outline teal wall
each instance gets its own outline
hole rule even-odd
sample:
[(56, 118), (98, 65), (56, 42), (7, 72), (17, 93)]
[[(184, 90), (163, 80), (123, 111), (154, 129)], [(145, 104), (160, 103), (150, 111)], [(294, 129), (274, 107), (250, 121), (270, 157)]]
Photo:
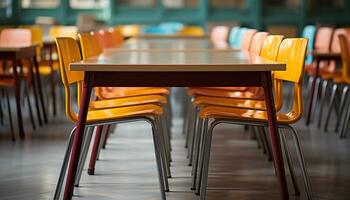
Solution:
[[(100, 21), (102, 21), (109, 25), (137, 23), (148, 24), (155, 24), (164, 21), (179, 21), (189, 24), (204, 25), (208, 21), (237, 21), (244, 25), (256, 28), (263, 29), (268, 25), (294, 25), (300, 28), (307, 24), (313, 24), (317, 23), (324, 24), (333, 24), (341, 26), (350, 25), (350, 0), (345, 0), (345, 6), (341, 8), (307, 7), (306, 0), (300, 0), (300, 4), (294, 8), (281, 7), (271, 6), (264, 4), (264, 0), (247, 0), (247, 6), (245, 9), (223, 8), (214, 8), (209, 5), (209, 0), (199, 0), (199, 5), (195, 8), (173, 9), (167, 9), (162, 5), (161, 0), (157, 0), (157, 5), (153, 8), (143, 8), (119, 6), (117, 1), (113, 0), (109, 0), (109, 6), (105, 9), (74, 9), (70, 8), (68, 0), (62, 0), (58, 8), (52, 9), (25, 9), (20, 7), (20, 0), (12, 0), (12, 5), (8, 8), (0, 8), (0, 24), (4, 25), (9, 24), (29, 24), (33, 23), (36, 16), (54, 16), (59, 23), (68, 25), (75, 24), (76, 17), (80, 13), (94, 13)], [(8, 16), (9, 12), (13, 15)]]

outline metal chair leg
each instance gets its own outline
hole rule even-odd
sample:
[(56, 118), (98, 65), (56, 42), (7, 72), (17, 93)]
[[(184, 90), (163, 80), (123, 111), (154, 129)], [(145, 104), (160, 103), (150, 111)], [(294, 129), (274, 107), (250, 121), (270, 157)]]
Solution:
[(305, 162), (304, 157), (301, 150), (300, 144), (296, 130), (291, 126), (289, 125), (286, 127), (291, 130), (293, 138), (294, 138), (294, 142), (296, 149), (298, 158), (300, 165), (305, 186), (308, 199), (308, 200), (312, 200), (313, 199), (313, 195), (312, 191), (311, 184), (307, 171), (307, 169), (305, 165)]
[(285, 154), (285, 155), (287, 162), (288, 167), (291, 177), (295, 193), (296, 196), (299, 196), (300, 194), (300, 190), (297, 181), (294, 168), (294, 164), (292, 162), (291, 156), (289, 151), (288, 149), (288, 145), (286, 140), (285, 135), (282, 131), (281, 129), (280, 131), (282, 144), (282, 148)]
[(74, 137), (75, 133), (76, 127), (73, 127), (70, 134), (66, 150), (65, 154), (61, 168), (59, 177), (54, 196), (54, 200), (58, 200), (60, 199), (60, 195), (65, 177), (66, 172), (68, 165), (70, 155), (72, 147)]
[(84, 141), (83, 145), (79, 162), (78, 166), (77, 175), (75, 181), (75, 186), (78, 187), (80, 182), (81, 177), (83, 169), (85, 165), (86, 160), (90, 145), (94, 129), (94, 127), (88, 127), (88, 129), (85, 135)]
[(342, 94), (340, 104), (340, 111), (338, 116), (336, 125), (335, 132), (338, 132), (339, 130), (340, 125), (341, 127), (340, 122), (343, 120), (341, 120), (345, 110), (346, 110), (345, 106), (346, 106), (347, 95), (349, 88), (350, 87), (346, 85), (346, 87), (345, 85), (342, 91)]
[(195, 139), (194, 152), (192, 164), (192, 172), (191, 170), (192, 178), (192, 183), (191, 190), (194, 190), (196, 187), (197, 172), (198, 162), (200, 143), (202, 135), (203, 125), (204, 127), (204, 121), (201, 119), (199, 119), (197, 129), (196, 127)]
[(6, 98), (8, 108), (8, 112), (9, 118), (10, 129), (11, 137), (12, 141), (15, 141), (14, 129), (13, 124), (11, 110), (11, 106), (9, 98), (8, 92), (9, 91), (5, 90), (4, 89)]
[(94, 141), (93, 146), (92, 152), (91, 152), (89, 164), (88, 171), (87, 171), (89, 175), (94, 175), (95, 170), (95, 166), (96, 162), (97, 154), (101, 139), (103, 129), (103, 125), (98, 125), (96, 129)]
[(34, 117), (33, 115), (31, 103), (29, 94), (28, 87), (25, 83), (24, 86), (24, 92), (27, 99), (28, 106), (30, 118), (32, 125), (33, 130), (37, 129), (36, 128)]
[(349, 124), (350, 118), (350, 105), (348, 105), (347, 111), (345, 117), (342, 128), (340, 136), (340, 138), (345, 138), (347, 134), (348, 131), (349, 133), (349, 126), (350, 122)]
[(155, 119), (155, 123), (157, 134), (157, 139), (156, 144), (158, 147), (158, 153), (160, 157), (162, 170), (163, 172), (163, 184), (165, 188), (166, 193), (167, 192), (169, 191), (168, 176), (170, 179), (171, 175), (170, 170), (170, 165), (167, 159), (165, 150), (164, 139), (163, 131), (161, 123), (160, 118), (156, 118), (158, 119)]
[(314, 119), (314, 118), (317, 106), (318, 97), (320, 84), (321, 83), (321, 79), (322, 78), (318, 77), (317, 76), (316, 81), (314, 97), (312, 105), (311, 114), (311, 118), (310, 118), (312, 122)]
[(195, 192), (198, 196), (200, 193), (202, 177), (203, 166), (204, 158), (205, 150), (204, 152), (205, 147), (204, 145), (206, 144), (207, 140), (208, 129), (209, 125), (209, 121), (208, 119), (204, 119), (204, 123), (201, 140), (200, 143), (198, 163), (197, 169), (197, 173), (196, 188), (195, 186), (196, 192)]
[(321, 99), (320, 108), (318, 120), (317, 127), (320, 128), (321, 126), (322, 118), (324, 107), (324, 105), (326, 101), (326, 95), (329, 81), (327, 80), (323, 80), (321, 91), (321, 94), (320, 101)]
[(159, 122), (155, 120), (152, 124), (152, 132), (154, 144), (155, 154), (157, 166), (159, 182), (160, 185), (161, 199), (164, 200), (166, 199), (164, 182), (165, 178), (163, 173), (162, 164), (158, 142), (158, 136), (160, 133), (158, 127), (157, 129), (157, 125), (159, 128)]
[(259, 127), (260, 133), (262, 137), (262, 139), (265, 144), (268, 157), (268, 161), (272, 161), (272, 152), (270, 144), (268, 138), (267, 134), (264, 127)]
[(328, 130), (329, 123), (332, 112), (333, 107), (335, 102), (335, 96), (337, 91), (338, 85), (336, 84), (334, 84), (332, 88), (332, 92), (331, 94), (329, 107), (327, 113), (326, 119), (325, 121), (324, 132), (327, 132)]

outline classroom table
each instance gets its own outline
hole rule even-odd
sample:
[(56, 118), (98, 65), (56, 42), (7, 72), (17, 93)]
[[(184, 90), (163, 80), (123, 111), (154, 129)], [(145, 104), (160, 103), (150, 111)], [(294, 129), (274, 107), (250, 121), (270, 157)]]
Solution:
[[(32, 63), (30, 66), (32, 74), (34, 71), (32, 66), (34, 65), (36, 72), (38, 72), (38, 63), (36, 57), (36, 49), (38, 45), (34, 44), (29, 46), (24, 47), (20, 47), (0, 46), (0, 60), (7, 60), (12, 61), (13, 72), (13, 76), (15, 80), (15, 95), (16, 99), (17, 117), (20, 137), (23, 139), (25, 136), (23, 125), (22, 114), (21, 110), (20, 89), (20, 80), (19, 75), (17, 69), (18, 66), (21, 66), (21, 60), (24, 59), (30, 60)], [(36, 100), (37, 113), (39, 118), (41, 116), (37, 98), (36, 84), (34, 78), (35, 78), (38, 85), (38, 92), (44, 119), (45, 123), (47, 123), (47, 118), (45, 110), (40, 77), (38, 73), (34, 73), (35, 75), (31, 81), (32, 81), (33, 88), (34, 92), (34, 96)]]
[(123, 43), (118, 49), (131, 50), (137, 50), (162, 49), (166, 50), (171, 49), (176, 49), (180, 50), (180, 49), (188, 51), (191, 50), (205, 49), (210, 50), (233, 51), (234, 50), (238, 51), (240, 49), (231, 48), (227, 42), (217, 43), (213, 43), (206, 38), (198, 37), (200, 38), (191, 38), (185, 37), (169, 38), (165, 37), (161, 38), (136, 38), (132, 38)]
[(190, 51), (178, 50), (132, 50), (119, 51), (115, 50), (107, 50), (98, 56), (78, 62), (70, 63), (70, 70), (75, 71), (83, 71), (85, 75), (84, 79), (82, 96), (76, 130), (76, 134), (74, 138), (73, 145), (65, 189), (64, 198), (66, 200), (72, 197), (75, 176), (80, 154), (91, 92), (93, 87), (139, 87), (143, 86), (148, 87), (177, 87), (218, 86), (242, 86), (263, 87), (266, 99), (266, 105), (268, 113), (270, 135), (273, 152), (274, 164), (278, 180), (280, 195), (283, 200), (289, 199), (286, 178), (284, 169), (279, 137), (277, 128), (276, 115), (274, 103), (271, 71), (278, 70), (285, 70), (285, 64), (277, 63), (240, 51), (224, 51), (194, 50)]
[(309, 93), (310, 95), (309, 99), (308, 100), (308, 104), (306, 116), (306, 122), (305, 120), (306, 125), (309, 125), (311, 121), (312, 113), (314, 106), (316, 106), (316, 100), (315, 95), (318, 95), (314, 93), (319, 91), (316, 88), (316, 82), (319, 77), (319, 75), (320, 65), (321, 61), (330, 61), (334, 60), (337, 61), (341, 60), (341, 53), (339, 52), (332, 52), (328, 50), (316, 50), (308, 53), (312, 54), (313, 58), (316, 63), (315, 76), (312, 81)]

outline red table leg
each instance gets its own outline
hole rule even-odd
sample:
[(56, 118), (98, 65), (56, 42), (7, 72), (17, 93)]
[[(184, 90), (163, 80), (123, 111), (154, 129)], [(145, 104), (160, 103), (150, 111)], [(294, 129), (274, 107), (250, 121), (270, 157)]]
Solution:
[(71, 199), (73, 195), (74, 183), (76, 175), (82, 145), (85, 128), (86, 120), (88, 109), (90, 98), (92, 87), (92, 80), (89, 73), (85, 73), (85, 79), (83, 85), (82, 97), (80, 105), (76, 131), (74, 139), (73, 144), (70, 161), (68, 171), (64, 195), (64, 200), (69, 200)]
[(16, 100), (17, 116), (18, 123), (19, 129), (19, 134), (21, 139), (24, 139), (25, 135), (23, 125), (22, 114), (21, 109), (20, 92), (20, 80), (18, 76), (17, 69), (18, 63), (16, 58), (14, 58), (12, 59), (13, 67), (13, 73), (15, 81), (15, 96)]
[(97, 155), (98, 153), (101, 140), (103, 127), (101, 124), (100, 126), (98, 126), (96, 130), (94, 142), (92, 152), (90, 158), (88, 170), (88, 174), (90, 175), (94, 175), (95, 170), (95, 166), (97, 158)]
[(316, 67), (315, 77), (313, 78), (311, 87), (309, 93), (310, 96), (308, 100), (308, 104), (306, 116), (306, 125), (308, 126), (310, 123), (312, 114), (313, 106), (314, 106), (313, 103), (315, 97), (314, 96), (316, 84), (316, 81), (319, 75), (319, 70), (320, 60), (318, 60), (317, 59), (316, 64), (317, 62)]
[(273, 153), (273, 157), (276, 174), (278, 178), (278, 184), (280, 192), (280, 199), (283, 200), (288, 200), (289, 198), (287, 184), (286, 176), (285, 175), (284, 166), (279, 136), (277, 124), (275, 107), (272, 89), (272, 80), (271, 73), (269, 72), (265, 72), (265, 77), (266, 83), (264, 87), (264, 91), (267, 111), (268, 115), (268, 123), (270, 135), (271, 144)]

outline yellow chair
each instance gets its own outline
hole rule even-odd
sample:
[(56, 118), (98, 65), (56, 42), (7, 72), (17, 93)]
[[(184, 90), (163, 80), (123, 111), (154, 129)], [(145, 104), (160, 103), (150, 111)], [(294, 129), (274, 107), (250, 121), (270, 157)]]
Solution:
[[(285, 39), (281, 44), (278, 53), (277, 62), (286, 63), (286, 71), (278, 71), (274, 72), (274, 78), (278, 80), (290, 82), (294, 84), (294, 88), (293, 105), (292, 110), (286, 113), (281, 112), (277, 113), (277, 120), (279, 128), (285, 128), (292, 131), (300, 165), (307, 193), (308, 199), (312, 199), (312, 192), (299, 142), (296, 131), (290, 124), (297, 122), (302, 117), (302, 88), (303, 70), (307, 43), (307, 39), (299, 38), (294, 39)], [(222, 123), (242, 124), (260, 126), (267, 126), (268, 124), (267, 111), (238, 108), (233, 108), (217, 106), (209, 106), (204, 108), (199, 112), (200, 119), (200, 123), (204, 124), (201, 130), (205, 129), (201, 135), (205, 138), (202, 144), (204, 154), (200, 155), (202, 163), (199, 163), (199, 173), (201, 177), (200, 190), (201, 199), (205, 199), (209, 164), (211, 143), (213, 130), (215, 126)], [(284, 134), (281, 134), (284, 148), (287, 157), (289, 157), (288, 149)], [(209, 119), (211, 120), (209, 125)]]
[(78, 30), (76, 26), (62, 26), (56, 25), (58, 26), (52, 26), (49, 31), (49, 36), (53, 39), (55, 39), (57, 37), (71, 37), (75, 39), (77, 39), (77, 36)]
[[(160, 187), (162, 199), (165, 199), (165, 190), (168, 189), (168, 183), (163, 173), (167, 170), (164, 163), (166, 163), (164, 150), (163, 137), (161, 130), (163, 129), (162, 122), (163, 109), (157, 105), (151, 104), (144, 104), (146, 105), (128, 106), (115, 108), (101, 109), (89, 109), (88, 112), (86, 122), (87, 127), (92, 127), (87, 133), (85, 137), (85, 148), (83, 150), (80, 163), (84, 162), (92, 136), (93, 128), (102, 124), (110, 124), (120, 122), (128, 122), (138, 120), (148, 121), (152, 126), (155, 150)], [(84, 72), (74, 72), (69, 70), (69, 63), (82, 60), (78, 44), (75, 39), (66, 37), (57, 37), (56, 42), (58, 51), (60, 66), (60, 71), (62, 82), (64, 86), (66, 97), (65, 96), (66, 105), (65, 107), (68, 118), (76, 123), (79, 115), (73, 110), (73, 104), (71, 96), (71, 87), (77, 85), (78, 95), (77, 101), (80, 102), (81, 91), (84, 78)], [(66, 172), (68, 161), (72, 162), (74, 170), (73, 174), (75, 174), (80, 166), (78, 166), (78, 161), (80, 153), (80, 147), (76, 147), (78, 148), (77, 154), (70, 155), (72, 147), (72, 141), (75, 129), (73, 129), (70, 136), (69, 142), (56, 189), (55, 199), (59, 199), (60, 194)], [(76, 177), (72, 176), (73, 177), (67, 177), (66, 187), (66, 191), (73, 191), (74, 183)], [(84, 138), (79, 138), (82, 143)], [(98, 148), (95, 145), (94, 148)]]
[(141, 31), (141, 27), (138, 25), (123, 25), (119, 26), (116, 26), (115, 29), (121, 32), (124, 37), (136, 37), (140, 35)]
[(199, 26), (186, 26), (182, 28), (177, 34), (183, 36), (204, 36), (205, 34), (205, 32), (203, 28)]

